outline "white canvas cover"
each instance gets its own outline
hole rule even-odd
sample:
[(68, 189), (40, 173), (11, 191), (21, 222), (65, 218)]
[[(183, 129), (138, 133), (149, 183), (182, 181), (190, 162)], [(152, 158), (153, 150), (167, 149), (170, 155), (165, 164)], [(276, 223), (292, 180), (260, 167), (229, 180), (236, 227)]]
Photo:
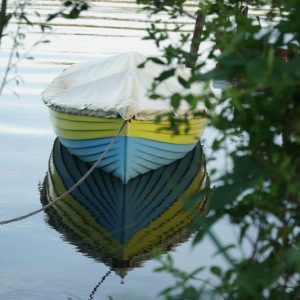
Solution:
[[(148, 94), (153, 79), (168, 69), (163, 65), (156, 64), (148, 61), (144, 68), (138, 68), (138, 65), (146, 61), (146, 57), (136, 52), (130, 52), (114, 56), (90, 61), (73, 65), (67, 69), (53, 81), (43, 93), (43, 100), (48, 107), (56, 111), (84, 115), (88, 115), (107, 118), (115, 118), (119, 116), (126, 120), (134, 118), (141, 120), (153, 119), (155, 116), (173, 111), (168, 101), (164, 100), (155, 100), (149, 99)], [(187, 93), (194, 92), (199, 94), (201, 90), (201, 86), (194, 86), (192, 90), (185, 90), (175, 76), (166, 80), (159, 85), (158, 92), (167, 97), (176, 92), (183, 93)], [(176, 70), (176, 75), (186, 78), (189, 70), (183, 67)], [(178, 111), (178, 115), (188, 111), (188, 105), (183, 103)]]

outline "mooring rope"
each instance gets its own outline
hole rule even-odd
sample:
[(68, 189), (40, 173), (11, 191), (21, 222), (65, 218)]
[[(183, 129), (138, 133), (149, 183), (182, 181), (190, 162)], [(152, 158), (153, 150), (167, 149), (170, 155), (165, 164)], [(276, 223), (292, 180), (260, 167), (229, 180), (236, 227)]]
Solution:
[(96, 293), (98, 289), (109, 275), (111, 274), (112, 270), (113, 269), (109, 269), (99, 282), (97, 284), (92, 291), (89, 296), (89, 299), (87, 300), (93, 300)]
[(53, 206), (58, 202), (62, 200), (77, 188), (81, 183), (85, 181), (88, 176), (93, 172), (99, 163), (103, 160), (106, 155), (110, 150), (114, 144), (116, 140), (116, 139), (120, 134), (126, 123), (125, 119), (117, 133), (112, 139), (110, 143), (92, 166), (75, 184), (62, 194), (50, 203), (46, 205), (41, 208), (24, 215), (7, 220), (4, 220), (0, 221), (0, 225), (4, 225), (22, 220), (28, 218), (48, 209), (49, 208)]

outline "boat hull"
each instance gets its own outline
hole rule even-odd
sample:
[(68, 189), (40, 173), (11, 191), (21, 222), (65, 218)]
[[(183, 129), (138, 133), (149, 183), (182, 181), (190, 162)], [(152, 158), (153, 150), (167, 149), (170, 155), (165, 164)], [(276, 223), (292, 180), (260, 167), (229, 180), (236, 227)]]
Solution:
[[(121, 179), (125, 183), (137, 176), (170, 164), (175, 161), (183, 157), (194, 148), (203, 130), (205, 122), (203, 118), (195, 119), (189, 121), (189, 130), (186, 132), (187, 126), (183, 124), (179, 126), (179, 134), (175, 135), (169, 127), (168, 121), (157, 123), (153, 120), (134, 120), (127, 121), (123, 129), (117, 138), (115, 143), (104, 159), (99, 163), (99, 167)], [(50, 111), (51, 120), (54, 126), (55, 131), (63, 145), (73, 154), (77, 156), (82, 160), (89, 163), (94, 163), (109, 144), (118, 131), (124, 120), (120, 118), (110, 119), (61, 113), (51, 110)]]
[[(100, 169), (95, 170), (82, 184), (62, 201), (46, 211), (50, 222), (58, 231), (62, 232), (66, 240), (71, 242), (82, 252), (98, 260), (107, 262), (112, 267), (128, 265), (133, 266), (142, 258), (152, 257), (154, 249), (158, 247), (167, 250), (190, 237), (191, 232), (186, 229), (191, 223), (195, 214), (202, 215), (206, 208), (207, 200), (205, 194), (197, 199), (188, 211), (185, 207), (185, 203), (188, 198), (202, 188), (205, 182), (205, 172), (201, 158), (201, 148), (199, 144), (183, 158), (169, 165), (135, 178), (127, 184), (123, 183), (113, 175), (107, 173)], [(70, 154), (60, 142), (56, 139), (49, 161), (49, 166), (41, 197), (43, 205), (49, 204), (75, 184), (88, 169), (89, 165)]]

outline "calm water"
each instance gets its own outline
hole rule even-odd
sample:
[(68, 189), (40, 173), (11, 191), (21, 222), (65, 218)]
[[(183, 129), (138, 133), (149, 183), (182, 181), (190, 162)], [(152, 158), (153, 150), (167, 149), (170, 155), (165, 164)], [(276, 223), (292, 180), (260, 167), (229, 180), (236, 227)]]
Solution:
[[(7, 219), (39, 208), (42, 202), (49, 201), (53, 195), (49, 181), (54, 172), (61, 178), (60, 169), (54, 170), (49, 169), (50, 155), (56, 138), (48, 118), (48, 112), (41, 100), (40, 94), (51, 80), (67, 66), (75, 62), (112, 54), (133, 50), (146, 54), (157, 54), (156, 47), (149, 42), (141, 40), (147, 19), (146, 13), (140, 13), (134, 2), (126, 1), (100, 1), (91, 3), (92, 7), (79, 21), (55, 19), (50, 39), (52, 43), (41, 45), (33, 50), (34, 60), (24, 61), (19, 65), (19, 72), (26, 84), (12, 88), (20, 97), (16, 97), (8, 88), (0, 99), (0, 219)], [(138, 243), (134, 249), (138, 252), (130, 264), (120, 257), (119, 245), (102, 249), (103, 235), (100, 231), (98, 236), (93, 221), (105, 227), (103, 219), (95, 213), (81, 220), (60, 205), (56, 210), (43, 213), (21, 222), (0, 227), (0, 300), (30, 300), (91, 299), (91, 294), (96, 285), (108, 271), (111, 266), (113, 270), (94, 295), (94, 299), (135, 299), (159, 299), (158, 292), (174, 282), (167, 274), (157, 274), (152, 271), (159, 264), (148, 255), (151, 247), (140, 249)], [(206, 240), (195, 248), (191, 248), (191, 238), (186, 234), (180, 238), (177, 234), (164, 233), (174, 239), (168, 245), (178, 266), (185, 270), (191, 270), (197, 266), (221, 262), (213, 256), (215, 250), (210, 241)], [(130, 232), (120, 236), (115, 229), (117, 225), (112, 222), (108, 235), (118, 241), (131, 239), (135, 232), (147, 227), (148, 225), (130, 228)], [(43, 15), (55, 10), (54, 1), (44, 1), (33, 5), (32, 10), (37, 9)], [(230, 240), (233, 233), (226, 224), (219, 224), (215, 229), (225, 242)], [(3, 73), (10, 43), (6, 43), (1, 53), (0, 66)], [(29, 47), (39, 36), (38, 30), (32, 29), (28, 36), (27, 42)], [(204, 137), (208, 146), (214, 132), (207, 128)], [(158, 213), (160, 204), (151, 217), (156, 220), (167, 208)], [(111, 188), (122, 189), (120, 183), (113, 183)], [(193, 24), (187, 24), (185, 30), (191, 30)], [(222, 170), (222, 158), (216, 162)], [(118, 214), (120, 209), (114, 206), (113, 211)], [(210, 276), (208, 272), (204, 272), (203, 278)], [(48, 185), (43, 181), (48, 174)], [(40, 193), (42, 188), (44, 192), (42, 199)], [(86, 233), (92, 240), (84, 238)], [(87, 197), (86, 192), (82, 191), (83, 197)], [(108, 244), (114, 243), (108, 237)], [(56, 158), (54, 150), (52, 160)], [(154, 233), (149, 231), (149, 237)], [(182, 229), (178, 226), (178, 232)]]

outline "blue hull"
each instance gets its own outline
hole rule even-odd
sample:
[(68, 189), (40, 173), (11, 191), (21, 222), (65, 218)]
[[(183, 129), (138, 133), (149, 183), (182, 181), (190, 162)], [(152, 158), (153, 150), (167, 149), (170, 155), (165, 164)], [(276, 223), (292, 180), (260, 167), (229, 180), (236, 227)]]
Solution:
[[(98, 166), (107, 172), (112, 174), (126, 183), (133, 178), (137, 176), (170, 164), (175, 161), (182, 158), (195, 147), (195, 144), (177, 144), (165, 143), (146, 139), (123, 136), (118, 136), (112, 148)], [(61, 143), (73, 154), (80, 158), (84, 162), (92, 163), (96, 162), (99, 157), (104, 151), (111, 141), (111, 137), (107, 138), (82, 140), (71, 140), (60, 138)]]
[[(94, 171), (87, 180), (82, 183), (76, 190), (72, 192), (72, 196), (93, 215), (97, 223), (108, 229), (111, 233), (121, 244), (125, 244), (133, 235), (150, 224), (170, 208), (194, 181), (197, 174), (202, 173), (201, 152), (199, 144), (188, 154), (182, 159), (175, 162), (169, 165), (135, 178), (127, 184), (123, 184), (119, 179), (99, 169)], [(89, 165), (83, 162), (74, 156), (70, 155), (68, 151), (56, 140), (52, 154), (54, 165), (62, 179), (66, 189), (70, 188), (78, 180), (88, 171)], [(51, 174), (55, 170), (49, 170)], [(197, 188), (200, 188), (201, 184), (200, 182)]]

